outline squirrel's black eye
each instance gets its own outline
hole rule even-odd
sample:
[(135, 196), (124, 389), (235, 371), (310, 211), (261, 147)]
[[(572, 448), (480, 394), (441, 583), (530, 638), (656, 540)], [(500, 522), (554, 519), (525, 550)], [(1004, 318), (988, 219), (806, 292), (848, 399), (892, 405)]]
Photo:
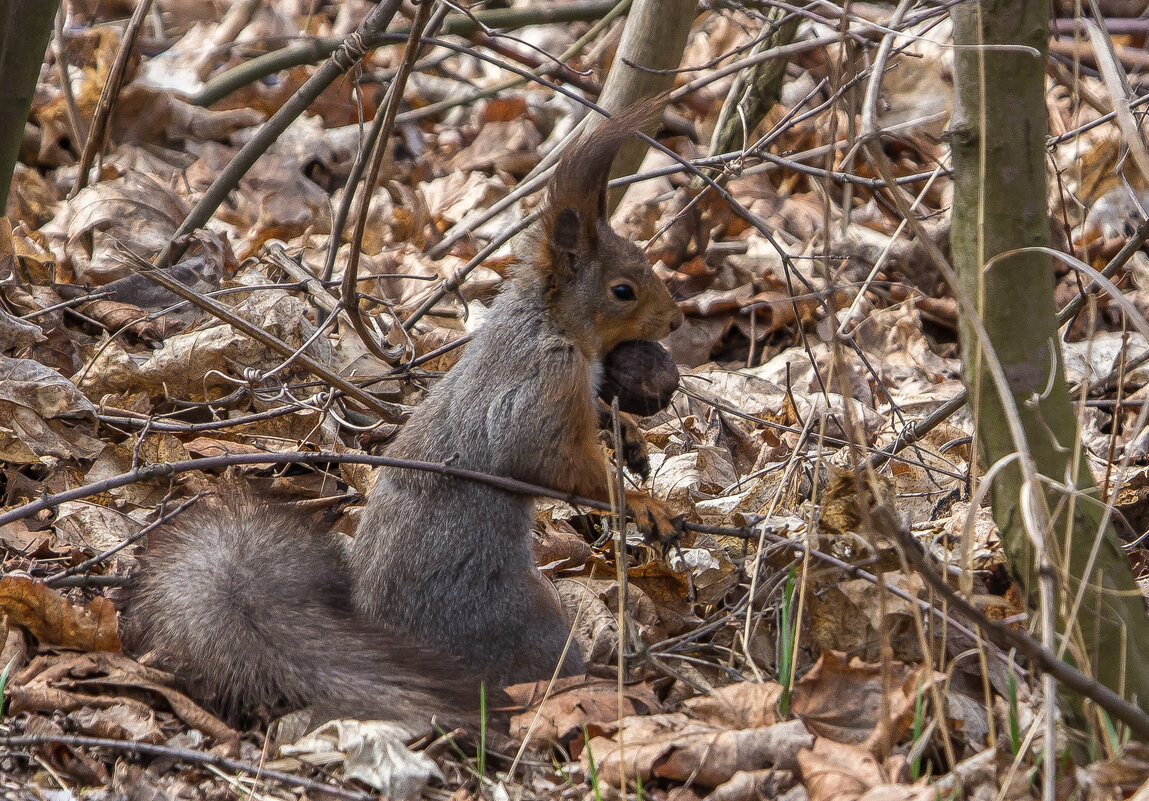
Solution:
[(632, 301), (636, 297), (632, 286), (626, 283), (619, 283), (611, 286), (611, 291), (615, 298), (622, 301)]

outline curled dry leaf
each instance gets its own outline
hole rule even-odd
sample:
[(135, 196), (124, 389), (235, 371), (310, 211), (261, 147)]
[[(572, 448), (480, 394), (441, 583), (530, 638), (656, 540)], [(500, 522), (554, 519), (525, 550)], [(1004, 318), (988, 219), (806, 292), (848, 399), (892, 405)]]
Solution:
[(695, 721), (680, 713), (625, 718), (619, 725), (624, 733), (592, 738), (581, 758), (584, 769), (590, 769), (587, 752), (592, 753), (600, 781), (618, 786), (624, 775), (630, 780), (640, 778), (645, 782), (656, 778), (693, 783), (706, 787), (715, 787), (730, 780), (737, 771), (751, 771), (774, 767), (789, 770), (796, 768), (798, 753), (813, 746), (814, 738), (800, 720), (751, 729), (730, 730)]
[(125, 247), (148, 260), (167, 247), (170, 238), (189, 211), (187, 203), (170, 188), (141, 173), (133, 172), (122, 178), (90, 185), (61, 206), (57, 216), (41, 230), (49, 237), (63, 264), (66, 258), (80, 283), (100, 285), (128, 275), (131, 270), (117, 254), (117, 247)]
[(47, 340), (41, 329), (36, 325), (13, 316), (0, 307), (0, 348), (7, 349), (30, 346)]
[(87, 651), (120, 651), (116, 611), (111, 602), (101, 596), (93, 599), (86, 608), (75, 607), (61, 595), (40, 582), (25, 577), (10, 576), (0, 579), (0, 608), (11, 623), (25, 628), (43, 644), (60, 646)]
[[(115, 509), (88, 502), (66, 502), (60, 504), (54, 524), (59, 540), (86, 553), (94, 554), (102, 552), (123, 542), (142, 528), (141, 524)], [(126, 558), (130, 558), (129, 554), (121, 554)]]
[(147, 319), (148, 313), (135, 306), (108, 300), (101, 299), (82, 305), (79, 310), (87, 316), (99, 322), (110, 332), (117, 332), (123, 329), (149, 343), (160, 343), (167, 336), (174, 333), (183, 327), (178, 321), (162, 317), (151, 320)]
[(116, 113), (113, 117), (112, 137), (118, 142), (130, 142), (168, 144), (181, 143), (187, 140), (224, 140), (237, 130), (257, 125), (264, 119), (264, 115), (253, 109), (212, 110), (190, 104), (167, 92), (161, 92), (140, 83), (135, 83), (124, 88), (118, 97)]
[[(930, 685), (944, 681), (945, 676), (924, 666), (915, 668), (900, 662), (891, 662), (884, 671), (882, 664), (864, 663), (857, 659), (847, 662), (844, 654), (826, 650), (812, 669), (795, 684), (791, 706), (816, 735), (842, 743), (858, 744), (879, 754), (897, 743), (909, 730), (912, 724), (917, 694), (929, 692)], [(883, 720), (888, 720), (892, 728), (889, 732), (884, 731)]]
[(102, 651), (87, 653), (73, 653), (38, 659), (18, 675), (10, 690), (11, 712), (67, 712), (90, 706), (104, 707), (121, 703), (144, 706), (155, 698), (162, 698), (173, 713), (191, 727), (203, 732), (220, 743), (237, 741), (239, 734), (171, 686), (171, 675), (147, 666), (121, 654)]
[[(103, 763), (83, 749), (70, 746), (63, 743), (49, 743), (35, 748), (41, 762), (55, 775), (64, 775), (81, 785), (106, 785), (111, 779), (109, 771)], [(63, 733), (63, 729), (53, 720), (43, 716), (32, 716), (26, 725), (25, 733), (31, 735), (58, 735)]]
[(116, 703), (106, 708), (100, 709), (89, 706), (76, 710), (69, 718), (78, 725), (81, 732), (92, 736), (140, 742), (157, 743), (163, 742), (164, 736), (157, 723), (154, 712), (150, 708), (134, 703)]
[(426, 754), (413, 752), (405, 744), (407, 737), (404, 728), (385, 721), (334, 720), (327, 723), (292, 744), (281, 746), (283, 755), (299, 757), (301, 761), (307, 762), (309, 757), (323, 757), (323, 764), (327, 764), (327, 756), (342, 756), (346, 777), (360, 780), (380, 791), (388, 799), (407, 799), (419, 797), (431, 778), (445, 780), (437, 764)]
[(11, 221), (25, 224), (34, 229), (50, 220), (55, 213), (56, 204), (51, 187), (38, 170), (17, 163), (13, 174), (8, 196), (7, 215)]
[[(529, 733), (533, 743), (555, 742), (568, 743), (581, 735), (584, 730), (596, 733), (610, 727), (618, 718), (620, 706), (617, 683), (613, 680), (593, 679), (579, 676), (559, 679), (553, 683), (549, 697), (543, 698), (551, 682), (526, 683), (507, 687), (506, 694), (527, 710), (511, 718), (510, 733), (512, 738), (522, 740)], [(624, 688), (621, 706), (624, 715), (637, 715), (659, 713), (663, 707), (652, 690), (647, 684), (634, 684)]]
[(506, 121), (494, 121), (484, 124), (473, 142), (456, 154), (450, 163), (450, 169), (465, 174), (475, 170), (506, 172), (517, 177), (525, 176), (538, 162), (540, 157), (539, 148), (541, 137), (535, 125), (525, 118)]
[(794, 785), (794, 776), (792, 771), (770, 768), (754, 771), (738, 771), (727, 781), (715, 788), (713, 792), (706, 797), (706, 801), (755, 801), (776, 798)]
[[(178, 396), (201, 400), (214, 387), (220, 386), (232, 389), (217, 373), (231, 374), (236, 364), (270, 368), (280, 363), (282, 358), (270, 353), (267, 348), (224, 323), (207, 328), (169, 337), (162, 349), (153, 352), (141, 365), (114, 342), (100, 348), (81, 385), (93, 397), (114, 393), (144, 391), (160, 396)], [(253, 324), (293, 346), (299, 346), (313, 330), (306, 318), (306, 303), (283, 292), (259, 292), (239, 304), (234, 311)], [(319, 361), (328, 362), (330, 350), (321, 338), (307, 351)]]
[(1076, 772), (1075, 778), (1090, 798), (1128, 798), (1139, 801), (1144, 797), (1149, 797), (1149, 747), (1145, 743), (1130, 742), (1119, 756), (1093, 764)]
[(593, 554), (592, 548), (573, 528), (568, 521), (556, 520), (550, 515), (543, 520), (541, 535), (537, 531), (532, 547), (536, 562), (547, 575), (557, 570), (582, 567)]
[(778, 723), (777, 704), (784, 688), (776, 682), (759, 683), (743, 681), (710, 691), (706, 695), (695, 697), (684, 702), (685, 710), (693, 716), (711, 724), (737, 729), (758, 728)]
[(892, 757), (884, 764), (879, 763), (870, 752), (864, 749), (819, 737), (810, 749), (799, 753), (798, 760), (809, 801), (853, 801), (858, 798), (867, 801), (931, 801), (936, 798), (935, 791), (929, 788), (895, 784), (905, 760), (901, 757)]
[(687, 508), (691, 501), (696, 500), (699, 495), (716, 493), (737, 480), (736, 472), (729, 459), (729, 453), (722, 448), (700, 447), (696, 450), (667, 458), (660, 454), (651, 454), (652, 494), (668, 501), (675, 507)]
[(0, 356), (0, 460), (25, 464), (34, 463), (45, 457), (90, 459), (99, 454), (104, 446), (94, 438), (87, 427), (66, 422), (78, 418), (89, 420), (95, 417), (95, 407), (79, 392), (74, 384), (53, 370), (29, 359), (16, 359)]
[(555, 582), (555, 587), (567, 618), (571, 621), (574, 639), (570, 647), (579, 649), (588, 664), (608, 664), (617, 651), (618, 639), (618, 619), (601, 598), (597, 588), (588, 586), (589, 582), (573, 579), (561, 579)]

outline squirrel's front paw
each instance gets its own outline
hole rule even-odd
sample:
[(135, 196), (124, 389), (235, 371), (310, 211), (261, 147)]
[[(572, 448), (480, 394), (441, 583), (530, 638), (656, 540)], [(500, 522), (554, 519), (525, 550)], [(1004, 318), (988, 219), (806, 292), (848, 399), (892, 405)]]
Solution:
[(643, 492), (628, 491), (626, 499), (628, 510), (647, 542), (652, 544), (656, 542), (664, 546), (670, 545), (681, 535), (684, 516), (675, 514), (667, 504)]

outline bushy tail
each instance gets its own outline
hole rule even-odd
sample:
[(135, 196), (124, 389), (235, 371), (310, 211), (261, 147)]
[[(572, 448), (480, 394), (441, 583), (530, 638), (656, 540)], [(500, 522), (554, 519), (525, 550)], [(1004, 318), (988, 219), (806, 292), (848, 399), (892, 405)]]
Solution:
[(272, 509), (242, 492), (234, 492), (220, 502), (189, 513), (156, 539), (136, 580), (132, 610), (141, 627), (142, 644), (185, 680), (192, 694), (232, 721), (308, 708), (314, 720), (346, 716), (392, 720), (403, 724), (413, 733), (426, 731), (433, 713), (448, 727), (478, 718), (479, 681), (466, 678), (456, 662), (402, 635), (358, 619), (351, 607), (348, 577), (340, 550), (328, 535), (316, 535), (310, 520)]

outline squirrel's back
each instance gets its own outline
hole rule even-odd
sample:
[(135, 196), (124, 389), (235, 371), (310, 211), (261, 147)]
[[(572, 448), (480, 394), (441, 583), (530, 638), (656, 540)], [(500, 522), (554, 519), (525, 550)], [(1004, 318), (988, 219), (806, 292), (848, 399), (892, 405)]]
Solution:
[(307, 516), (286, 514), (237, 491), (183, 516), (156, 537), (133, 590), (133, 616), (142, 623), (141, 643), (181, 676), (195, 696), (232, 721), (308, 708), (314, 721), (347, 715), (362, 718), (379, 717), (407, 724), (412, 732), (421, 731), (437, 709), (456, 722), (478, 707), (479, 689), (449, 657), (412, 641), (408, 636), (355, 615), (349, 601), (349, 580), (340, 546)]
[[(575, 143), (559, 162), (538, 221), (522, 237), (518, 267), (458, 364), (420, 405), (389, 448), (389, 456), (449, 464), (608, 501), (611, 487), (598, 437), (597, 387), (603, 356), (623, 341), (664, 337), (681, 323), (682, 313), (637, 246), (612, 230), (605, 214), (609, 167), (619, 146), (651, 116), (653, 104), (624, 111)], [(578, 650), (568, 645), (569, 625), (554, 592), (537, 570), (532, 555), (533, 499), (497, 487), (433, 474), (382, 468), (362, 520), (353, 555), (354, 602), (361, 612), (381, 622), (390, 620), (472, 665), (492, 682), (512, 683), (580, 672), (584, 667)]]

